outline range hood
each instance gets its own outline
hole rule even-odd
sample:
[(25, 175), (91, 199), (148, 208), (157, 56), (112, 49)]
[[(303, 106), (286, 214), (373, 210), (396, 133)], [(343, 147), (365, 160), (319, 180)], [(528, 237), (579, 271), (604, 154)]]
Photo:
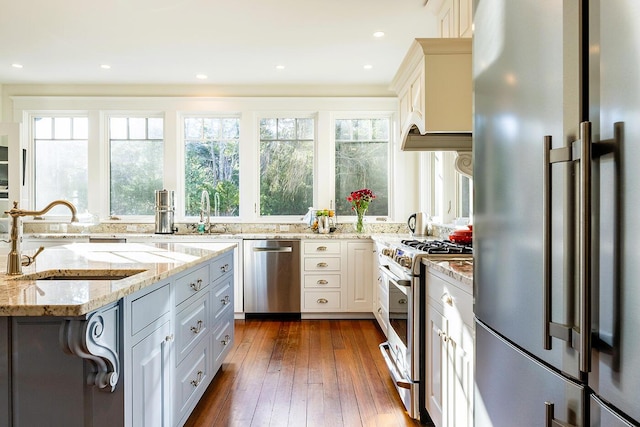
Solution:
[(471, 38), (420, 38), (414, 40), (391, 84), (391, 89), (397, 93), (399, 101), (399, 113), (401, 149), (405, 151), (448, 150), (469, 152), (472, 148), (472, 85)]

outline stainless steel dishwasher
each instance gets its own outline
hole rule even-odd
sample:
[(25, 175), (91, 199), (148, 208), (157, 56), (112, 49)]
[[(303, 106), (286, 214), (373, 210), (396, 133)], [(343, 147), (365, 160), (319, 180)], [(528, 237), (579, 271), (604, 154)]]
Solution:
[(245, 316), (252, 317), (280, 316), (300, 318), (301, 279), (300, 270), (300, 240), (254, 240), (246, 239), (244, 243), (244, 308)]

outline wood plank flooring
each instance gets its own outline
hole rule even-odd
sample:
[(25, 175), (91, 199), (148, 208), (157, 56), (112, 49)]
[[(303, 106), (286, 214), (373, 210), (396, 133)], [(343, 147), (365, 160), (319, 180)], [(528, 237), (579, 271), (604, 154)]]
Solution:
[(253, 320), (236, 320), (235, 342), (223, 365), (187, 422), (186, 427), (221, 426), (287, 426), (291, 427), (310, 426), (346, 427), (359, 426), (419, 426), (418, 422), (408, 417), (391, 380), (378, 346), (385, 339), (372, 320), (311, 320), (291, 321)]

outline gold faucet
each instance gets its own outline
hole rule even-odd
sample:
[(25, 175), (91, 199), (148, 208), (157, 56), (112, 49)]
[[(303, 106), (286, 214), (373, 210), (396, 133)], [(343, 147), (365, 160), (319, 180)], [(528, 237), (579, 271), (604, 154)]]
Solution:
[(25, 256), (27, 260), (22, 260), (20, 244), (22, 240), (20, 222), (20, 218), (24, 216), (39, 216), (44, 214), (57, 205), (63, 205), (68, 207), (71, 211), (72, 215), (71, 222), (78, 222), (77, 215), (77, 211), (75, 207), (72, 203), (65, 200), (55, 200), (48, 205), (43, 209), (39, 211), (31, 211), (19, 209), (17, 200), (13, 202), (13, 209), (4, 212), (12, 217), (11, 231), (10, 235), (11, 249), (8, 255), (7, 266), (7, 275), (18, 275), (22, 274), (22, 266), (27, 266), (33, 263), (36, 257), (43, 250), (42, 246), (33, 257)]

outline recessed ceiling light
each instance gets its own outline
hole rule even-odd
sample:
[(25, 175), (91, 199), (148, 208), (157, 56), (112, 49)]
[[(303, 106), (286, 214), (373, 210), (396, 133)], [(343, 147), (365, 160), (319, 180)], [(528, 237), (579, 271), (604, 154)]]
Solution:
[(22, 64), (14, 63), (13, 62), (12, 67), (17, 68), (23, 68), (23, 65)]
[(101, 63), (100, 68), (105, 69), (111, 69), (111, 66), (107, 64), (102, 64)]
[(197, 73), (196, 78), (199, 79), (203, 80), (208, 78), (208, 76), (204, 74), (198, 74)]
[(284, 70), (285, 68), (285, 66), (283, 65), (277, 65), (274, 67), (278, 70)]
[(373, 33), (373, 36), (377, 38), (383, 37), (386, 34), (382, 31), (377, 31)]
[(373, 68), (373, 66), (369, 64), (365, 64), (363, 68), (366, 70), (369, 70)]

